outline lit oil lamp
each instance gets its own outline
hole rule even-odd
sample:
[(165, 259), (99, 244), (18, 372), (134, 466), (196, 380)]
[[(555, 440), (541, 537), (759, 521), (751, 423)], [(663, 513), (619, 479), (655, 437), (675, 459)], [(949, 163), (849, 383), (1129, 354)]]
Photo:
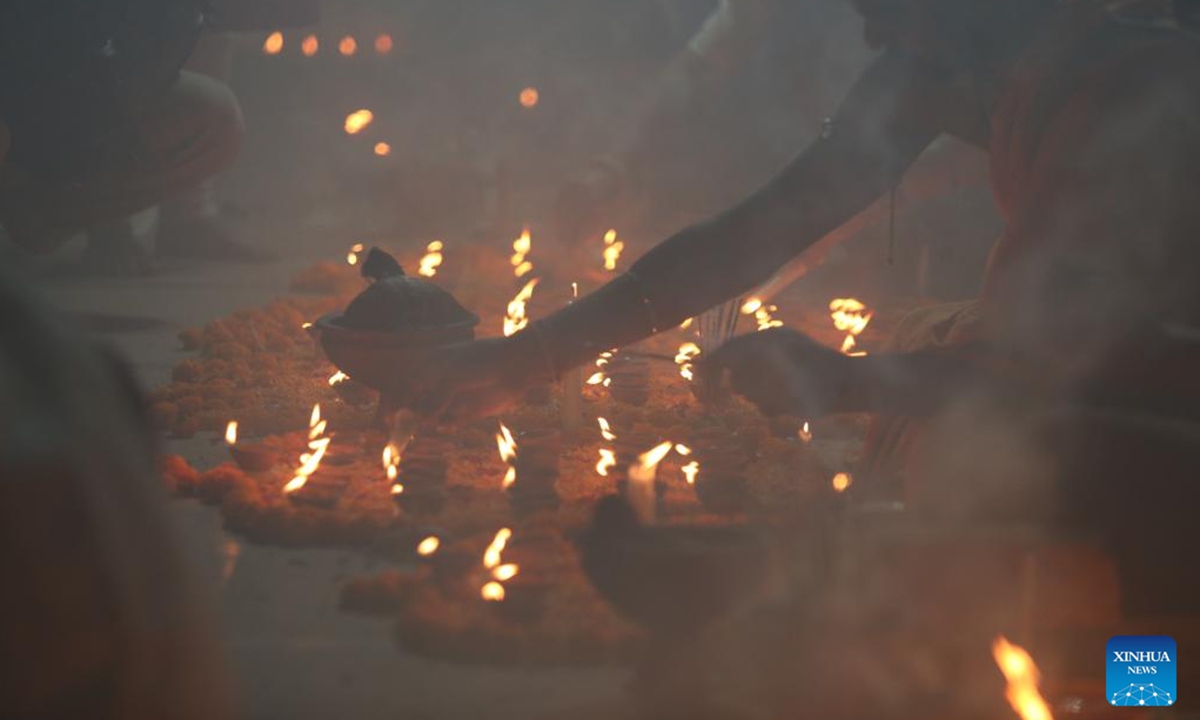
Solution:
[(259, 443), (252, 443), (240, 442), (238, 437), (239, 423), (234, 420), (228, 422), (225, 434), (225, 442), (234, 461), (241, 470), (251, 473), (265, 472), (271, 469), (277, 464), (278, 458), (276, 454), (265, 448)]

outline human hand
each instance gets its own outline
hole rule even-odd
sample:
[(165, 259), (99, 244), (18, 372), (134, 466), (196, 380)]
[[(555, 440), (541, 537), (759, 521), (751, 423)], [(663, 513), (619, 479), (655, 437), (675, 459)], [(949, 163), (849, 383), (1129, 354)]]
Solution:
[(512, 338), (493, 338), (455, 345), (435, 350), (401, 381), (406, 389), (402, 395), (384, 390), (386, 401), (394, 407), (409, 407), (426, 418), (450, 422), (457, 422), (497, 415), (517, 404), (539, 380), (548, 381), (545, 359), (541, 357), (535, 342), (527, 342), (519, 335)]
[(727, 373), (732, 390), (757, 406), (762, 413), (769, 416), (785, 414), (808, 418), (815, 418), (843, 410), (850, 384), (853, 358), (847, 357), (812, 340), (803, 334), (782, 327), (737, 337), (725, 344), (706, 359), (701, 358), (699, 366), (703, 381), (714, 385), (721, 382)]

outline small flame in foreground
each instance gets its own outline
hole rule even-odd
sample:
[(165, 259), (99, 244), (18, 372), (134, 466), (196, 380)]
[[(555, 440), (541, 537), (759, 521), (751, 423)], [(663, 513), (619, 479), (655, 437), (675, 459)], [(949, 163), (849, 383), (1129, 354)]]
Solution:
[(481, 590), (481, 596), (483, 600), (491, 602), (499, 602), (505, 600), (505, 589), (499, 582), (491, 581), (484, 585)]
[(1039, 692), (1040, 672), (1028, 652), (1021, 647), (1011, 643), (1002, 634), (994, 641), (992, 650), (995, 661), (1007, 681), (1006, 697), (1011, 706), (1023, 720), (1053, 720), (1053, 716), (1046, 702)]
[(374, 155), (381, 157), (385, 157), (391, 154), (392, 149), (390, 144), (386, 142), (379, 142), (374, 147)]
[(511, 336), (528, 326), (529, 320), (526, 305), (530, 299), (540, 279), (534, 277), (523, 287), (508, 305), (503, 327), (503, 333), (505, 337)]
[(312, 35), (310, 34), (303, 39), (301, 46), (302, 54), (307, 57), (313, 57), (319, 52), (320, 44), (319, 40), (316, 35)]
[(604, 242), (603, 257), (605, 270), (610, 271), (615, 271), (619, 260), (625, 247), (625, 243), (619, 240), (616, 229), (610, 229), (605, 234), (603, 238)]
[(681, 467), (681, 469), (685, 476), (686, 482), (690, 485), (694, 485), (700, 468), (699, 461), (693, 461)]
[(352, 135), (358, 134), (372, 123), (374, 119), (373, 112), (368, 109), (360, 109), (347, 115), (345, 120), (344, 127), (346, 133)]
[(432, 277), (436, 276), (438, 267), (443, 263), (444, 257), (442, 252), (444, 249), (444, 243), (439, 240), (435, 240), (427, 244), (426, 253), (421, 259), (418, 274), (424, 277)]
[(265, 40), (263, 46), (263, 53), (269, 55), (277, 55), (283, 50), (284, 44), (284, 37), (282, 32), (277, 31), (270, 34)]
[(836, 492), (841, 493), (848, 489), (853, 483), (853, 478), (849, 473), (841, 472), (835, 475), (831, 482), (832, 487)]
[(502, 553), (513, 534), (511, 528), (502, 528), (497, 532), (489, 546), (486, 550), (483, 557), (483, 564), (486, 569), (491, 570), (500, 565)]
[(519, 101), (522, 106), (526, 108), (533, 108), (539, 103), (540, 97), (540, 93), (536, 88), (531, 86), (521, 90), (519, 94)]
[(359, 261), (359, 255), (364, 251), (365, 247), (363, 243), (355, 243), (348, 253), (346, 259), (347, 263), (352, 266), (356, 265)]
[(516, 481), (516, 468), (513, 463), (517, 456), (517, 445), (510, 431), (504, 424), (500, 422), (499, 431), (496, 435), (497, 445), (500, 457), (508, 466), (505, 477), (501, 486), (506, 489), (512, 486)]
[(392, 36), (386, 33), (381, 33), (375, 39), (374, 46), (377, 53), (381, 55), (386, 55), (391, 53), (394, 47), (394, 42)]
[(430, 536), (423, 539), (417, 546), (417, 554), (423, 557), (428, 557), (436, 553), (440, 546), (440, 539), (436, 536)]
[(224, 437), (225, 441), (228, 445), (234, 445), (237, 443), (238, 435), (238, 421), (232, 420), (228, 422)]
[(693, 360), (701, 354), (701, 349), (696, 343), (690, 342), (680, 344), (677, 354), (674, 359), (679, 368), (680, 376), (689, 381), (692, 381), (694, 377), (693, 366)]
[(308, 449), (312, 452), (307, 452), (301, 455), (299, 459), (300, 466), (296, 470), (293, 478), (283, 488), (284, 493), (291, 494), (301, 489), (306, 485), (309, 478), (318, 468), (322, 459), (327, 451), (331, 438), (323, 436), (327, 423), (321, 419), (320, 405), (315, 403), (310, 418), (310, 427)]
[(341, 55), (348, 57), (356, 54), (358, 47), (356, 39), (352, 36), (347, 35), (340, 39), (338, 48)]
[(856, 351), (857, 343), (856, 339), (867, 327), (873, 316), (862, 302), (853, 298), (836, 298), (830, 302), (829, 309), (836, 329), (848, 333), (841, 346), (841, 352), (849, 356), (858, 357), (867, 355), (866, 351)]
[(532, 243), (529, 228), (524, 228), (522, 234), (512, 243), (513, 251), (510, 261), (514, 269), (514, 273), (515, 277), (519, 278), (523, 277), (533, 270), (533, 263), (526, 259), (532, 248)]

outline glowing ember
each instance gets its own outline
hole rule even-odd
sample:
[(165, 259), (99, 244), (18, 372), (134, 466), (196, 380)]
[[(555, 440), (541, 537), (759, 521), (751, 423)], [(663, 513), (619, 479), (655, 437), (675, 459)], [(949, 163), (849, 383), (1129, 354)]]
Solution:
[(808, 443), (812, 441), (813, 435), (811, 431), (809, 422), (806, 421), (798, 432), (799, 439), (804, 443)]
[(238, 423), (235, 419), (228, 422), (225, 434), (225, 442), (230, 445), (233, 445), (237, 443), (238, 433)]
[(344, 127), (346, 133), (352, 135), (358, 134), (372, 123), (374, 119), (373, 112), (367, 109), (360, 109), (347, 115), (345, 120)]
[(612, 431), (609, 422), (604, 417), (598, 417), (598, 423), (602, 437), (607, 441), (611, 442), (616, 440), (616, 436)]
[(284, 44), (284, 37), (282, 32), (276, 31), (269, 35), (264, 42), (263, 47), (264, 54), (271, 55), (277, 55), (283, 50)]
[(301, 455), (299, 459), (300, 466), (296, 469), (294, 476), (283, 488), (284, 493), (291, 494), (303, 488), (307, 483), (309, 478), (318, 468), (322, 459), (326, 453), (331, 441), (330, 437), (323, 437), (326, 427), (326, 421), (321, 419), (320, 405), (315, 403), (310, 418), (310, 426), (308, 447), (309, 451)]
[(426, 557), (433, 555), (440, 547), (440, 539), (436, 536), (430, 536), (425, 538), (418, 544), (417, 549), (418, 556)]
[(426, 253), (421, 259), (418, 274), (424, 277), (432, 277), (436, 276), (438, 267), (440, 267), (444, 259), (442, 251), (444, 250), (444, 243), (439, 240), (435, 240), (427, 245)]
[(481, 590), (481, 596), (483, 600), (491, 602), (499, 602), (505, 600), (505, 588), (498, 582), (493, 581), (485, 584)]
[(993, 645), (993, 658), (1007, 680), (1006, 697), (1011, 706), (1023, 720), (1053, 720), (1053, 716), (1046, 702), (1039, 692), (1040, 673), (1035, 663), (1026, 650), (1009, 642), (1004, 636), (998, 636)]
[(692, 381), (694, 377), (693, 368), (693, 360), (702, 353), (698, 345), (692, 342), (686, 342), (681, 344), (677, 353), (674, 359), (679, 368), (680, 376), (689, 381)]
[(362, 243), (358, 243), (353, 245), (347, 255), (346, 260), (349, 265), (354, 266), (359, 262), (359, 255), (366, 249)]
[(839, 493), (843, 492), (849, 488), (853, 483), (853, 479), (851, 475), (847, 473), (842, 472), (836, 474), (832, 480), (831, 484), (834, 490)]
[(615, 229), (610, 229), (605, 234), (603, 238), (604, 242), (603, 257), (605, 270), (610, 271), (615, 271), (619, 260), (625, 247), (625, 243), (619, 240)]
[(528, 325), (529, 319), (526, 306), (539, 282), (539, 278), (533, 278), (523, 287), (508, 305), (506, 317), (503, 326), (503, 333), (506, 338), (523, 329)]
[(532, 248), (531, 236), (528, 228), (524, 228), (520, 237), (515, 240), (512, 245), (513, 251), (510, 261), (514, 269), (514, 274), (517, 278), (521, 278), (533, 271), (533, 263), (526, 259)]
[(519, 566), (515, 564), (510, 563), (498, 566), (492, 571), (492, 575), (495, 580), (502, 582), (509, 580), (517, 575), (519, 571)]
[(502, 553), (513, 534), (511, 529), (507, 528), (502, 528), (497, 532), (489, 546), (486, 550), (483, 557), (483, 564), (486, 569), (491, 570), (499, 566), (501, 562)]
[(391, 154), (391, 145), (385, 142), (379, 142), (374, 147), (374, 154), (380, 157), (385, 157)]
[(349, 377), (343, 372), (339, 370), (329, 377), (328, 383), (331, 387), (335, 386), (349, 379)]
[(355, 55), (358, 48), (357, 40), (352, 36), (345, 36), (340, 39), (338, 47), (340, 54), (347, 57)]
[(382, 33), (375, 38), (374, 46), (377, 53), (381, 55), (386, 55), (392, 52), (394, 45), (393, 37), (388, 34)]
[(509, 430), (504, 424), (500, 423), (496, 439), (498, 450), (501, 458), (508, 466), (505, 477), (501, 486), (506, 489), (512, 486), (516, 481), (516, 468), (513, 463), (517, 456), (515, 440)]
[(686, 482), (690, 485), (694, 485), (700, 468), (699, 461), (693, 461), (681, 467), (681, 469), (685, 476)]
[(858, 357), (867, 355), (866, 351), (856, 351), (857, 343), (856, 339), (867, 327), (873, 316), (863, 303), (853, 298), (838, 298), (831, 301), (829, 307), (834, 324), (836, 329), (848, 333), (841, 346), (841, 352), (846, 355)]
[(319, 52), (320, 44), (319, 40), (316, 35), (312, 35), (310, 34), (303, 39), (301, 46), (302, 54), (307, 57), (314, 57)]
[(534, 87), (526, 87), (520, 91), (519, 97), (519, 101), (522, 106), (526, 108), (533, 108), (539, 103), (540, 97), (539, 91)]
[(640, 518), (645, 522), (651, 523), (655, 520), (656, 512), (655, 482), (658, 466), (674, 447), (672, 441), (664, 441), (654, 448), (638, 457), (638, 462), (630, 466), (628, 473), (630, 501)]

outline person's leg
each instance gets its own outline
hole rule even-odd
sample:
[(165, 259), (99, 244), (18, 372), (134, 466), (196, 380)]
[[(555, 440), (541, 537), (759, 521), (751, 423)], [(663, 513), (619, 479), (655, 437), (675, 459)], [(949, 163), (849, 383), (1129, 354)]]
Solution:
[(185, 71), (159, 104), (145, 117), (137, 146), (130, 149), (130, 161), (109, 171), (68, 182), (43, 183), (20, 176), (10, 167), (0, 183), (0, 219), (11, 236), (24, 247), (37, 251), (52, 251), (73, 233), (124, 218), (186, 191), (227, 167), (239, 153), (242, 134), (242, 116), (235, 97), (226, 86), (209, 78)]

